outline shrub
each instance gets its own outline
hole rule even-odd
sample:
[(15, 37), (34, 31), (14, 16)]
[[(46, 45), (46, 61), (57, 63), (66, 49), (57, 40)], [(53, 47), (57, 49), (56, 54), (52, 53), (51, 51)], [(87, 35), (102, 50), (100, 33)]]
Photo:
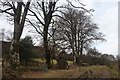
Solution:
[(33, 43), (32, 38), (30, 36), (26, 36), (25, 38), (20, 40), (20, 52), (19, 50), (20, 54), (20, 62), (25, 64), (29, 63), (27, 62), (31, 60), (29, 59), (31, 59), (33, 55), (32, 51)]
[(58, 56), (57, 60), (59, 68), (60, 69), (67, 69), (68, 67), (68, 63), (65, 56), (63, 56), (67, 53), (65, 51), (61, 51), (59, 55)]

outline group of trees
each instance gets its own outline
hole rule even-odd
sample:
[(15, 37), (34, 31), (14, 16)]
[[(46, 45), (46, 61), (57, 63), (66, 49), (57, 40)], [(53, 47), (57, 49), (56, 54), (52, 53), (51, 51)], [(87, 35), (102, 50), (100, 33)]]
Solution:
[[(60, 46), (66, 49), (68, 49), (72, 50), (73, 55), (76, 56), (83, 55), (83, 51), (88, 51), (91, 46), (91, 45), (94, 41), (95, 40), (105, 41), (104, 36), (102, 33), (97, 31), (99, 29), (96, 23), (92, 22), (91, 17), (91, 15), (86, 15), (86, 12), (81, 10), (79, 12), (78, 10), (73, 8), (69, 6), (64, 11), (64, 12), (62, 16), (62, 18), (57, 18), (56, 23), (55, 22), (56, 27), (54, 35), (55, 37), (56, 43), (59, 42), (59, 43), (61, 42)], [(80, 62), (78, 61), (77, 61), (78, 63)]]
[[(13, 2), (15, 1), (7, 2), (1, 2), (0, 6), (3, 6), (3, 8), (0, 8), (0, 13), (6, 13), (10, 15), (9, 18), (10, 21), (13, 21), (14, 29), (13, 37), (11, 46), (10, 51), (9, 58), (10, 68), (14, 71), (17, 69), (20, 61), (19, 43), (21, 35), (22, 35), (23, 29), (25, 25), (25, 21), (26, 22), (30, 23), (28, 24), (35, 28), (36, 31), (41, 35), (43, 39), (43, 43), (45, 52), (46, 63), (48, 68), (51, 68), (51, 64), (50, 59), (51, 57), (50, 50), (49, 46), (52, 46), (52, 49), (54, 53), (54, 48), (58, 47), (59, 48), (70, 49), (74, 55), (74, 56), (78, 56), (83, 54), (83, 51), (85, 51), (89, 49), (94, 40), (105, 40), (103, 34), (99, 32), (97, 32), (98, 27), (96, 26), (98, 25), (91, 21), (91, 11), (94, 11), (92, 10), (86, 10), (83, 6), (86, 6), (83, 4), (79, 2), (81, 1), (77, 0), (76, 0), (81, 6), (79, 7), (74, 6), (70, 0), (66, 0), (68, 4), (69, 5), (63, 5), (59, 6), (55, 5), (60, 1), (58, 0), (50, 0), (46, 1), (46, 0), (39, 1), (32, 3), (31, 4), (31, 0), (26, 1), (28, 2), (24, 2), (21, 0), (18, 2)], [(89, 15), (85, 14), (88, 13), (89, 13)]]
[(86, 57), (87, 64), (88, 63), (91, 65), (110, 65), (114, 60), (115, 62), (115, 57), (111, 54), (103, 54), (96, 50), (96, 48), (92, 48), (94, 49), (90, 49), (86, 55), (85, 57)]

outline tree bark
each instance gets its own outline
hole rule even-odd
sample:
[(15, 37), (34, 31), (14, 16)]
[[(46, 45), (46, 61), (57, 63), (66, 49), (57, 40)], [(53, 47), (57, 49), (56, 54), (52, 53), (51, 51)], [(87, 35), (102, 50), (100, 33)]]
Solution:
[(49, 70), (51, 67), (50, 56), (51, 58), (50, 52), (49, 54), (48, 43), (47, 37), (48, 31), (48, 27), (45, 27), (44, 30), (44, 48), (46, 56), (45, 55), (46, 61), (46, 63)]
[(8, 77), (13, 78), (18, 77), (21, 75), (19, 74), (20, 75), (16, 74), (16, 72), (20, 73), (18, 72), (19, 70), (20, 59), (19, 52), (19, 40), (23, 31), (25, 21), (27, 13), (29, 8), (30, 2), (27, 2), (24, 9), (23, 14), (22, 12), (23, 2), (17, 2), (17, 8), (15, 8), (13, 9), (14, 13), (14, 17), (13, 15), (14, 19), (14, 28), (13, 41), (12, 39), (10, 50), (9, 57), (8, 61), (10, 65), (9, 66), (11, 72), (7, 73), (9, 72), (4, 73), (9, 76), (6, 78), (10, 78)]
[(10, 53), (9, 59), (10, 61), (10, 66), (14, 71), (19, 65), (19, 41), (15, 40), (13, 40), (11, 44)]
[(44, 30), (44, 34), (43, 39), (44, 37), (43, 41), (44, 39), (43, 43), (44, 41), (44, 48), (46, 56), (45, 59), (46, 57), (46, 63), (49, 70), (51, 67), (51, 63), (50, 59), (51, 57), (48, 46), (48, 37), (47, 39), (48, 35), (48, 30), (50, 22), (52, 17), (48, 15), (46, 16), (45, 17), (45, 23)]
[(44, 2), (42, 2), (42, 8), (44, 16), (44, 20), (45, 24), (44, 25), (44, 29), (43, 34), (44, 34), (43, 38), (45, 38), (43, 40), (44, 44), (44, 48), (46, 56), (46, 63), (49, 70), (52, 66), (51, 65), (51, 59), (50, 61), (51, 57), (50, 50), (49, 51), (48, 44), (48, 38), (47, 40), (48, 34), (48, 29), (51, 22), (53, 11), (54, 13), (54, 10), (56, 2), (51, 3), (53, 2), (49, 2), (49, 10), (48, 14), (45, 10)]

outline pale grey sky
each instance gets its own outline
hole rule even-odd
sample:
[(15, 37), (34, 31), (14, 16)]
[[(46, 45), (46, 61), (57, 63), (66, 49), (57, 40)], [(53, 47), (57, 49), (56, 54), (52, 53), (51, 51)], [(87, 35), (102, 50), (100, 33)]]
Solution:
[[(118, 1), (120, 0), (82, 0), (80, 1), (86, 5), (85, 8), (90, 9), (94, 9), (95, 11), (94, 13), (93, 11), (93, 16), (92, 18), (95, 23), (97, 23), (99, 28), (100, 28), (99, 31), (106, 35), (105, 38), (108, 41), (106, 42), (96, 42), (96, 44), (92, 47), (96, 47), (100, 52), (110, 54), (117, 55), (118, 53)], [(6, 19), (5, 15), (1, 15), (3, 16), (0, 16), (0, 26), (1, 26), (0, 28), (4, 28), (6, 29), (13, 30), (13, 26), (11, 24), (10, 26), (8, 22), (7, 21), (7, 17)], [(23, 32), (22, 37), (24, 37), (26, 35), (30, 35), (30, 33), (28, 33), (28, 29), (29, 31), (28, 27), (25, 27)], [(60, 4), (61, 2), (63, 5), (64, 1), (65, 0), (61, 0)], [(75, 5), (79, 5), (77, 3), (73, 2)]]
[(100, 29), (99, 31), (100, 31), (107, 36), (104, 38), (108, 41), (107, 42), (99, 43), (95, 44), (96, 47), (100, 52), (105, 53), (117, 55), (118, 53), (118, 0), (88, 0), (92, 2), (88, 2), (87, 1), (87, 0), (86, 1), (86, 2), (88, 6), (88, 8), (92, 8), (96, 11), (92, 14), (94, 15), (93, 17), (94, 23), (95, 21), (98, 25)]

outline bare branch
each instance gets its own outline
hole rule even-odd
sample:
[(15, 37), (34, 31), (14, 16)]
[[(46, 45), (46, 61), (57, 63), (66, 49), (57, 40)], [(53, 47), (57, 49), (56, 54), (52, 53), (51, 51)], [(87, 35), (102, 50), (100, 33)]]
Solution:
[(27, 12), (29, 8), (30, 2), (27, 2), (23, 13), (22, 18), (20, 25), (23, 26), (25, 22), (26, 17), (25, 17), (27, 14)]
[(44, 26), (45, 25), (39, 18), (35, 12), (34, 12), (30, 9), (28, 10), (31, 12), (32, 12), (39, 22)]
[(77, 0), (79, 3), (80, 4), (83, 6), (87, 6), (86, 5), (82, 3), (78, 0)]
[(10, 10), (13, 8), (8, 8), (4, 10), (0, 9), (1, 14), (2, 13)]
[(80, 8), (84, 10), (93, 16), (94, 15), (89, 12), (94, 10), (92, 9), (88, 10), (82, 7), (77, 7), (72, 4), (69, 0), (67, 0), (69, 4), (75, 8)]
[(6, 13), (12, 16), (14, 16), (14, 14), (10, 12), (7, 12), (13, 8), (8, 8), (4, 10), (1, 10), (0, 8), (0, 13)]
[[(33, 12), (33, 14), (37, 19), (43, 26), (45, 25), (39, 18), (35, 12), (30, 9), (29, 10), (32, 14)], [(24, 6), (25, 6), (24, 2), (23, 5)]]
[(44, 16), (46, 17), (46, 13), (45, 9), (44, 2), (42, 2), (42, 8)]
[(27, 22), (29, 22), (35, 29), (42, 37), (43, 35), (43, 33), (39, 31), (33, 23), (27, 18)]

